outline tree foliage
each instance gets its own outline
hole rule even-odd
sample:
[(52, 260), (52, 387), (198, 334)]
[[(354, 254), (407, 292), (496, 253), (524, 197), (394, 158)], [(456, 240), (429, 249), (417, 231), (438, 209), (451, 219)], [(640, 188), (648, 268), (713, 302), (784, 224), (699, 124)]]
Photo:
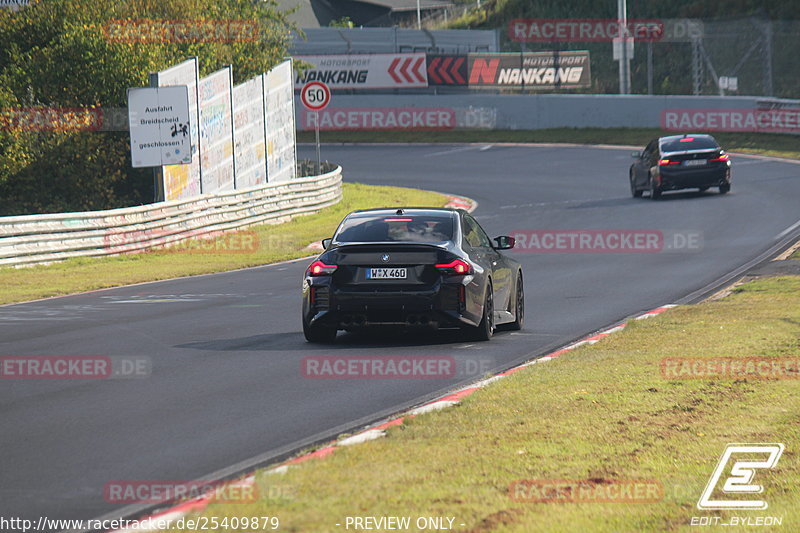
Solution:
[[(14, 121), (15, 110), (33, 108), (86, 108), (117, 109), (126, 107), (126, 88), (148, 86), (148, 74), (170, 67), (192, 56), (198, 56), (202, 76), (231, 63), (237, 84), (269, 69), (285, 58), (293, 26), (273, 1), (221, 0), (40, 0), (15, 11), (0, 9), (0, 93), (0, 215), (100, 209), (149, 203), (153, 195), (152, 172), (131, 167), (127, 133), (85, 130), (34, 131)], [(185, 23), (203, 28), (223, 27), (232, 20), (254, 30), (239, 38), (226, 34), (195, 34), (191, 39), (167, 32), (145, 34), (141, 28), (157, 28), (166, 21), (173, 28)], [(128, 29), (121, 38), (111, 30), (122, 27)]]

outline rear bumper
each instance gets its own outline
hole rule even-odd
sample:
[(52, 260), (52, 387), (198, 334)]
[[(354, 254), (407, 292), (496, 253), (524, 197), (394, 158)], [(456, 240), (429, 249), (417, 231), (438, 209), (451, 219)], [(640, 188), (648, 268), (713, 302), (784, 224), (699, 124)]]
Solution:
[(730, 167), (723, 166), (718, 168), (685, 170), (687, 169), (673, 170), (661, 170), (659, 174), (661, 183), (658, 187), (662, 190), (676, 190), (690, 188), (701, 188), (718, 186), (730, 183)]
[(349, 330), (381, 326), (435, 328), (459, 327), (466, 325), (474, 326), (478, 323), (467, 312), (463, 303), (459, 299), (459, 283), (438, 283), (432, 287), (399, 290), (356, 288), (341, 288), (313, 281), (304, 285), (303, 318), (310, 325), (317, 324)]

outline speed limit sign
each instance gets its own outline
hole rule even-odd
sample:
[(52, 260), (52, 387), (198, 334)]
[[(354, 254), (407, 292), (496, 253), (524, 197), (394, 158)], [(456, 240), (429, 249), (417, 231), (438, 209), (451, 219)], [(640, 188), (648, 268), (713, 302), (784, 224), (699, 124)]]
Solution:
[(331, 97), (331, 93), (329, 87), (325, 83), (318, 81), (312, 81), (305, 84), (302, 88), (300, 93), (301, 101), (306, 108), (311, 111), (319, 111), (324, 109), (330, 103)]

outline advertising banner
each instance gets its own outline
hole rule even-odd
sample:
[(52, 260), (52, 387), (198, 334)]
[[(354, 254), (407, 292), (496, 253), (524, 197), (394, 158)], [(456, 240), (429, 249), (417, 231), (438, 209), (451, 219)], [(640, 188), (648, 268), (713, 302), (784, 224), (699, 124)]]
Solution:
[(557, 52), (478, 54), (468, 54), (468, 84), (470, 88), (511, 88), (532, 90), (541, 89), (561, 89), (586, 88), (591, 86), (590, 59), (588, 51), (561, 51)]
[(292, 61), (288, 60), (276, 66), (264, 75), (264, 100), (267, 154), (267, 173), (269, 182), (284, 181), (296, 177), (296, 151), (294, 93), (292, 80), (293, 76)]
[(234, 153), (236, 165), (236, 188), (241, 189), (267, 183), (266, 146), (264, 120), (263, 77), (259, 76), (243, 83), (233, 88), (234, 115), (233, 119), (234, 129)]
[(189, 109), (189, 133), (191, 140), (192, 159), (190, 164), (166, 165), (162, 167), (162, 172), (164, 192), (164, 199), (168, 201), (188, 198), (196, 196), (202, 193), (201, 178), (201, 164), (199, 154), (199, 114), (197, 98), (198, 65), (195, 57), (166, 70), (156, 73), (154, 77), (154, 85), (158, 87), (177, 86), (187, 86)]
[(427, 73), (429, 85), (466, 86), (468, 76), (467, 69), (467, 55), (427, 55)]
[(422, 53), (398, 53), (396, 54), (352, 54), (330, 55), (307, 55), (295, 56), (294, 60), (301, 60), (312, 65), (312, 68), (296, 74), (294, 83), (297, 90), (310, 81), (320, 81), (326, 83), (332, 89), (375, 89), (428, 87), (428, 80), (426, 70), (426, 55)]
[(198, 97), (200, 113), (200, 136), (202, 171), (203, 194), (234, 190), (234, 172), (232, 126), (232, 92), (230, 67), (226, 67), (200, 80), (198, 87)]

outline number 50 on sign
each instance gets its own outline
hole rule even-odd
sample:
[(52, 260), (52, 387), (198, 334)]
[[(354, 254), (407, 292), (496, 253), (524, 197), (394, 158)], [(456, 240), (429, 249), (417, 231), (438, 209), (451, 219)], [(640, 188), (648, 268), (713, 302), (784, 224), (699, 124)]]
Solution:
[(330, 103), (331, 97), (331, 93), (329, 88), (325, 83), (317, 81), (312, 81), (305, 84), (302, 88), (300, 94), (301, 100), (304, 106), (310, 111), (319, 111), (324, 109)]

